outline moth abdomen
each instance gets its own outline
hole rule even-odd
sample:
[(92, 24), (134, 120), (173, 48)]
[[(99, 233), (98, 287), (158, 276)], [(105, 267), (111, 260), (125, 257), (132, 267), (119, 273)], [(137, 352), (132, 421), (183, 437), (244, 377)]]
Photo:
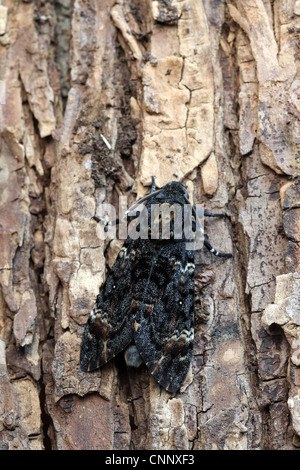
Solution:
[(127, 366), (135, 368), (139, 368), (144, 361), (138, 351), (137, 347), (133, 344), (130, 344), (125, 350), (124, 355)]

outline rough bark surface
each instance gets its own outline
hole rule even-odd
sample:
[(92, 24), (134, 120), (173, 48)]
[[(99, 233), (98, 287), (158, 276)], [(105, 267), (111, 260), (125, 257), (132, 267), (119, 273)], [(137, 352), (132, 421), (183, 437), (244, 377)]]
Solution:
[[(0, 447), (7, 449), (295, 449), (300, 448), (300, 158), (299, 1), (289, 0), (188, 0), (79, 0), (24, 1), (4, 0), (0, 8), (0, 132)], [(207, 221), (206, 231), (214, 247), (235, 253), (233, 260), (217, 259), (204, 250), (197, 254), (197, 271), (214, 274), (214, 281), (197, 294), (209, 315), (197, 314), (193, 365), (180, 391), (174, 396), (160, 388), (144, 367), (139, 370), (128, 370), (120, 357), (93, 374), (79, 371), (79, 349), (83, 328), (106, 272), (106, 264), (111, 265), (122, 243), (116, 240), (108, 245), (99, 239), (92, 217), (102, 201), (118, 204), (118, 195), (126, 195), (130, 203), (148, 191), (154, 174), (159, 187), (171, 180), (185, 178), (191, 199), (211, 210), (227, 212), (228, 219)]]

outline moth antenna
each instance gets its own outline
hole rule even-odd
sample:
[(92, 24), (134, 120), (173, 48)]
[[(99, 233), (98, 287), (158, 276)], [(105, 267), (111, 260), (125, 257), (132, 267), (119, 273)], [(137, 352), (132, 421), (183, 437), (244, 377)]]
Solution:
[(153, 197), (158, 194), (163, 190), (161, 189), (159, 189), (145, 196), (128, 209), (125, 213), (126, 214), (127, 214), (132, 211), (141, 204), (147, 200)]
[(112, 221), (107, 221), (96, 216), (94, 216), (91, 218), (105, 227), (113, 225), (119, 224), (121, 220), (124, 220), (118, 218)]
[(123, 221), (127, 220), (127, 222), (129, 222), (133, 220), (138, 217), (139, 217), (140, 213), (140, 211), (137, 211), (135, 215), (129, 216), (127, 217), (125, 216), (120, 219), (121, 218), (118, 218), (112, 221), (106, 221), (96, 216), (93, 216), (92, 219), (104, 226), (104, 228), (105, 230), (107, 226), (111, 226), (119, 224)]

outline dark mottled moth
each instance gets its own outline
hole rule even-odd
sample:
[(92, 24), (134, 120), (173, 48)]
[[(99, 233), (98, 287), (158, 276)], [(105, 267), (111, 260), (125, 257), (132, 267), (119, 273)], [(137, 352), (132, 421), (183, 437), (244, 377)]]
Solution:
[[(128, 365), (137, 366), (144, 362), (156, 381), (169, 392), (174, 393), (179, 389), (187, 374), (191, 362), (194, 333), (194, 312), (195, 298), (194, 275), (195, 267), (193, 250), (187, 249), (185, 234), (179, 239), (175, 238), (171, 218), (169, 239), (138, 238), (133, 240), (129, 234), (113, 266), (101, 288), (84, 330), (81, 347), (80, 357), (81, 371), (91, 371), (104, 365), (120, 352), (126, 349), (125, 358)], [(149, 221), (151, 216), (151, 205), (160, 204), (177, 205), (183, 209), (184, 205), (190, 204), (186, 190), (180, 182), (171, 182), (156, 191), (154, 177), (150, 194), (143, 198), (140, 202), (145, 202), (144, 210), (148, 211)], [(221, 253), (214, 249), (204, 235), (203, 243), (214, 255), (222, 257), (232, 257), (231, 253)], [(205, 216), (220, 216), (224, 214), (214, 214), (204, 211)], [(150, 222), (148, 231), (151, 233)], [(96, 216), (94, 220), (101, 221)]]

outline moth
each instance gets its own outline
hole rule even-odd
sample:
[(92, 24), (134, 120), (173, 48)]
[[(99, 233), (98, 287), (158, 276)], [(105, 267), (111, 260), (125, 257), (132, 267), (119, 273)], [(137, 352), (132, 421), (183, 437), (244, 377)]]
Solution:
[[(138, 202), (145, 203), (144, 210), (148, 216), (148, 238), (131, 238), (130, 233), (118, 255), (100, 290), (86, 324), (82, 339), (80, 354), (80, 363), (82, 371), (91, 371), (104, 365), (124, 349), (127, 365), (137, 367), (144, 362), (155, 380), (168, 392), (175, 393), (184, 381), (190, 366), (192, 356), (194, 332), (195, 286), (194, 280), (195, 274), (194, 250), (190, 248), (184, 230), (180, 231), (181, 237), (175, 236), (175, 228), (174, 217), (170, 216), (170, 235), (168, 239), (151, 237), (151, 220), (153, 216), (152, 205), (178, 206), (181, 210), (183, 217), (184, 206), (189, 205), (193, 212), (193, 228), (196, 214), (185, 188), (181, 183), (174, 181), (168, 183), (160, 189), (156, 189), (154, 176), (150, 193)], [(216, 256), (227, 258), (231, 257), (232, 253), (222, 253), (214, 249), (203, 233), (203, 244)], [(225, 216), (204, 211), (204, 216)], [(131, 210), (137, 207), (136, 203)], [(99, 222), (98, 217), (93, 218)]]

